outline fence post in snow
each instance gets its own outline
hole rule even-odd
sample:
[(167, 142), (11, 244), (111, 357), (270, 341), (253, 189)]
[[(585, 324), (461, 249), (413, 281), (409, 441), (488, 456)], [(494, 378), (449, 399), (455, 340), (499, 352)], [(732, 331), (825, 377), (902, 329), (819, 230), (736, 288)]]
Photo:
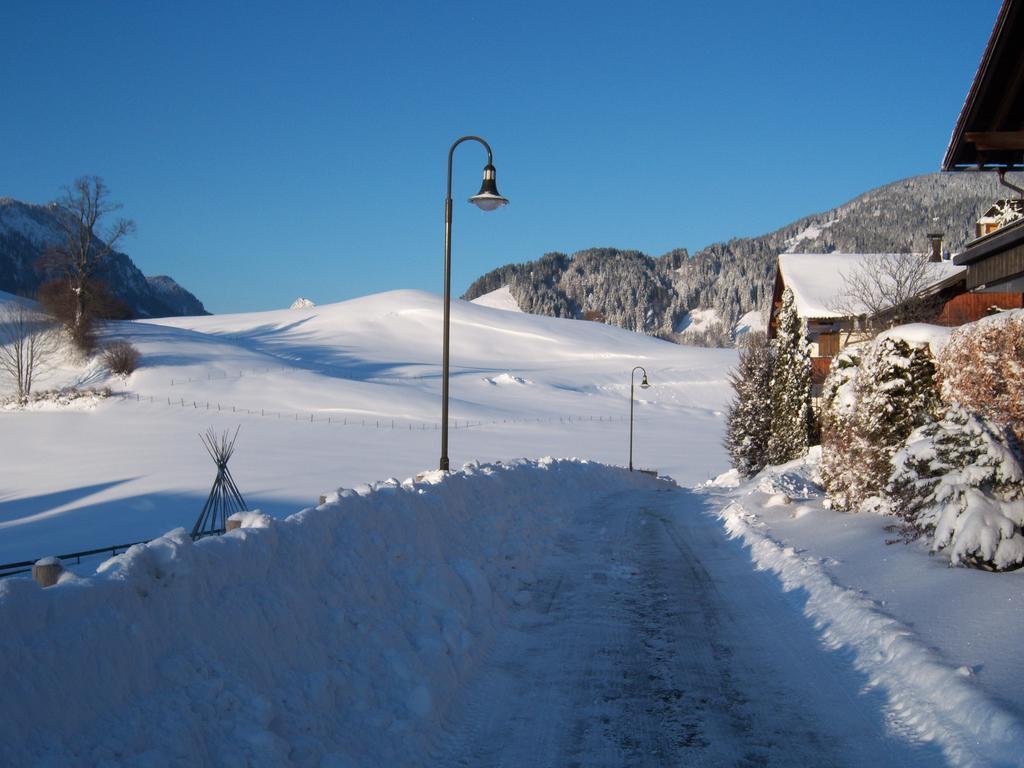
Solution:
[(41, 587), (45, 588), (53, 585), (57, 583), (64, 569), (59, 560), (54, 557), (48, 557), (39, 560), (34, 563), (32, 567), (32, 577)]

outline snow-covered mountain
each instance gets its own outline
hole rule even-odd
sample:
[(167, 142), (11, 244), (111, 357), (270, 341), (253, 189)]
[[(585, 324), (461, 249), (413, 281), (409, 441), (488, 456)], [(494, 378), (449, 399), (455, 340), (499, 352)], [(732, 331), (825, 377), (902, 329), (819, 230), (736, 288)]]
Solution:
[[(57, 208), (53, 205), (34, 205), (8, 198), (0, 198), (0, 290), (31, 298), (48, 276), (37, 265), (37, 261), (48, 247), (63, 240), (64, 235), (57, 220)], [(101, 276), (113, 293), (128, 304), (137, 317), (153, 317), (208, 314), (200, 301), (168, 276), (146, 277), (126, 254), (114, 250)]]
[(553, 316), (596, 319), (625, 328), (680, 341), (676, 329), (701, 324), (687, 315), (697, 310), (714, 310), (719, 321), (685, 337), (685, 343), (729, 344), (735, 337), (736, 324), (751, 311), (765, 311), (770, 298), (776, 256), (783, 252), (823, 253), (924, 252), (931, 248), (926, 233), (943, 232), (945, 249), (956, 253), (972, 235), (974, 221), (996, 200), (1009, 195), (1009, 190), (999, 185), (994, 174), (932, 174), (901, 180), (870, 191), (834, 209), (806, 216), (773, 232), (752, 238), (738, 238), (710, 245), (691, 256), (684, 247), (655, 258), (636, 251), (602, 248), (585, 249), (574, 254), (550, 253), (534, 261), (505, 265), (482, 276), (471, 285), (463, 297), (472, 300), (505, 285), (522, 311)]

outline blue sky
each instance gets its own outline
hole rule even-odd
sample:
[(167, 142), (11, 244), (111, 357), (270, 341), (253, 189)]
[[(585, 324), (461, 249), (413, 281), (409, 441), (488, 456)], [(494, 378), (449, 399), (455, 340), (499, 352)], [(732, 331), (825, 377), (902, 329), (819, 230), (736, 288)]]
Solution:
[(46, 203), (77, 175), (100, 174), (139, 229), (124, 247), (146, 274), (170, 274), (218, 313), (285, 307), (300, 294), (322, 303), (399, 287), (442, 290), (445, 163), (448, 147), (460, 134), (481, 134), (491, 143), (501, 191), (512, 205), (485, 215), (463, 201), (477, 190), (485, 152), (467, 143), (456, 153), (453, 290), (460, 294), (475, 277), (501, 264), (594, 246), (637, 248), (651, 255), (764, 232), (898, 178), (936, 170), (998, 11), (999, 0), (875, 2), (625, 2), (96, 3), (12, 1), (0, 13), (0, 66), (5, 78), (0, 136), (0, 195)]

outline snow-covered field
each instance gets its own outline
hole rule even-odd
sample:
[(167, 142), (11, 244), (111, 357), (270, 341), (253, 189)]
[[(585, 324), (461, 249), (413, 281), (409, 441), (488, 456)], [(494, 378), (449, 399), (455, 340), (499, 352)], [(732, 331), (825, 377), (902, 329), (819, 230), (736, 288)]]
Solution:
[[(252, 314), (111, 324), (106, 333), (138, 346), (144, 365), (125, 381), (108, 379), (99, 367), (60, 366), (40, 385), (112, 386), (113, 397), (0, 412), (5, 480), (0, 509), (0, 563), (146, 539), (193, 524), (215, 474), (197, 433), (241, 427), (231, 471), (255, 514), (239, 532), (193, 544), (181, 530), (106, 562), (84, 562), (55, 587), (43, 591), (27, 578), (0, 579), (0, 765), (423, 765), (621, 764), (794, 765), (1024, 765), (1021, 572), (997, 575), (946, 567), (917, 546), (885, 545), (884, 518), (823, 510), (812, 466), (783, 467), (745, 484), (730, 476), (721, 442), (734, 351), (682, 347), (595, 323), (544, 318), (463, 302), (453, 303), (451, 461), (466, 469), (442, 479), (437, 468), (441, 300), (428, 293), (397, 291), (336, 304)], [(652, 387), (637, 390), (635, 464), (673, 477), (683, 488), (620, 468), (628, 461), (629, 374), (635, 364), (646, 367)], [(557, 455), (601, 462), (516, 459)]]
[[(0, 511), (0, 564), (142, 540), (179, 526), (192, 527), (216, 473), (197, 436), (211, 426), (218, 430), (241, 427), (231, 470), (249, 505), (281, 518), (316, 501), (325, 491), (391, 476), (405, 478), (439, 465), (441, 299), (423, 292), (397, 291), (332, 305), (260, 313), (111, 324), (107, 335), (130, 340), (142, 352), (143, 366), (126, 381), (105, 379), (97, 370), (58, 369), (38, 386), (48, 387), (74, 381), (112, 386), (117, 396), (91, 407), (0, 414), (4, 432), (0, 461), (7, 471)], [(689, 349), (598, 324), (544, 318), (457, 302), (453, 303), (450, 459), (453, 468), (473, 459), (489, 461), (527, 456), (580, 456), (625, 466), (628, 460), (629, 375), (634, 365), (646, 366), (652, 387), (636, 390), (634, 465), (656, 468), (690, 484), (723, 470), (726, 460), (720, 441), (726, 372), (736, 359), (733, 351)]]

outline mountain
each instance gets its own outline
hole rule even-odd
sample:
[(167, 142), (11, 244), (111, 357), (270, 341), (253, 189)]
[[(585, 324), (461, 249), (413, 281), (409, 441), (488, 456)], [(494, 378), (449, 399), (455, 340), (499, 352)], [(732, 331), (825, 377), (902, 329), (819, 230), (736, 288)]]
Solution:
[[(7, 198), (0, 198), (0, 290), (23, 296), (34, 297), (39, 286), (47, 280), (47, 274), (37, 266), (37, 261), (48, 246), (63, 240), (64, 235), (57, 218), (58, 210), (55, 205), (34, 205)], [(126, 302), (136, 317), (154, 317), (209, 314), (198, 299), (167, 276), (146, 277), (126, 254), (114, 250), (100, 275), (116, 297)]]
[[(470, 300), (506, 285), (522, 311), (548, 315), (601, 320), (627, 329), (691, 343), (729, 344), (736, 323), (750, 312), (768, 310), (777, 254), (787, 251), (810, 253), (839, 251), (851, 253), (929, 251), (928, 232), (944, 233), (944, 250), (958, 252), (973, 235), (973, 223), (995, 200), (1013, 195), (1009, 189), (1000, 186), (994, 174), (934, 174), (908, 178), (871, 190), (832, 210), (809, 215), (768, 234), (712, 244), (691, 256), (684, 247), (658, 257), (612, 248), (590, 248), (571, 255), (551, 252), (534, 261), (503, 266), (478, 278), (462, 297)], [(696, 321), (695, 311), (714, 312), (717, 322)]]
[[(169, 314), (160, 316), (183, 316), (206, 315), (210, 314), (196, 297), (170, 277), (165, 275), (145, 276), (151, 290), (164, 305), (171, 310)], [(159, 315), (149, 315), (154, 317)]]

